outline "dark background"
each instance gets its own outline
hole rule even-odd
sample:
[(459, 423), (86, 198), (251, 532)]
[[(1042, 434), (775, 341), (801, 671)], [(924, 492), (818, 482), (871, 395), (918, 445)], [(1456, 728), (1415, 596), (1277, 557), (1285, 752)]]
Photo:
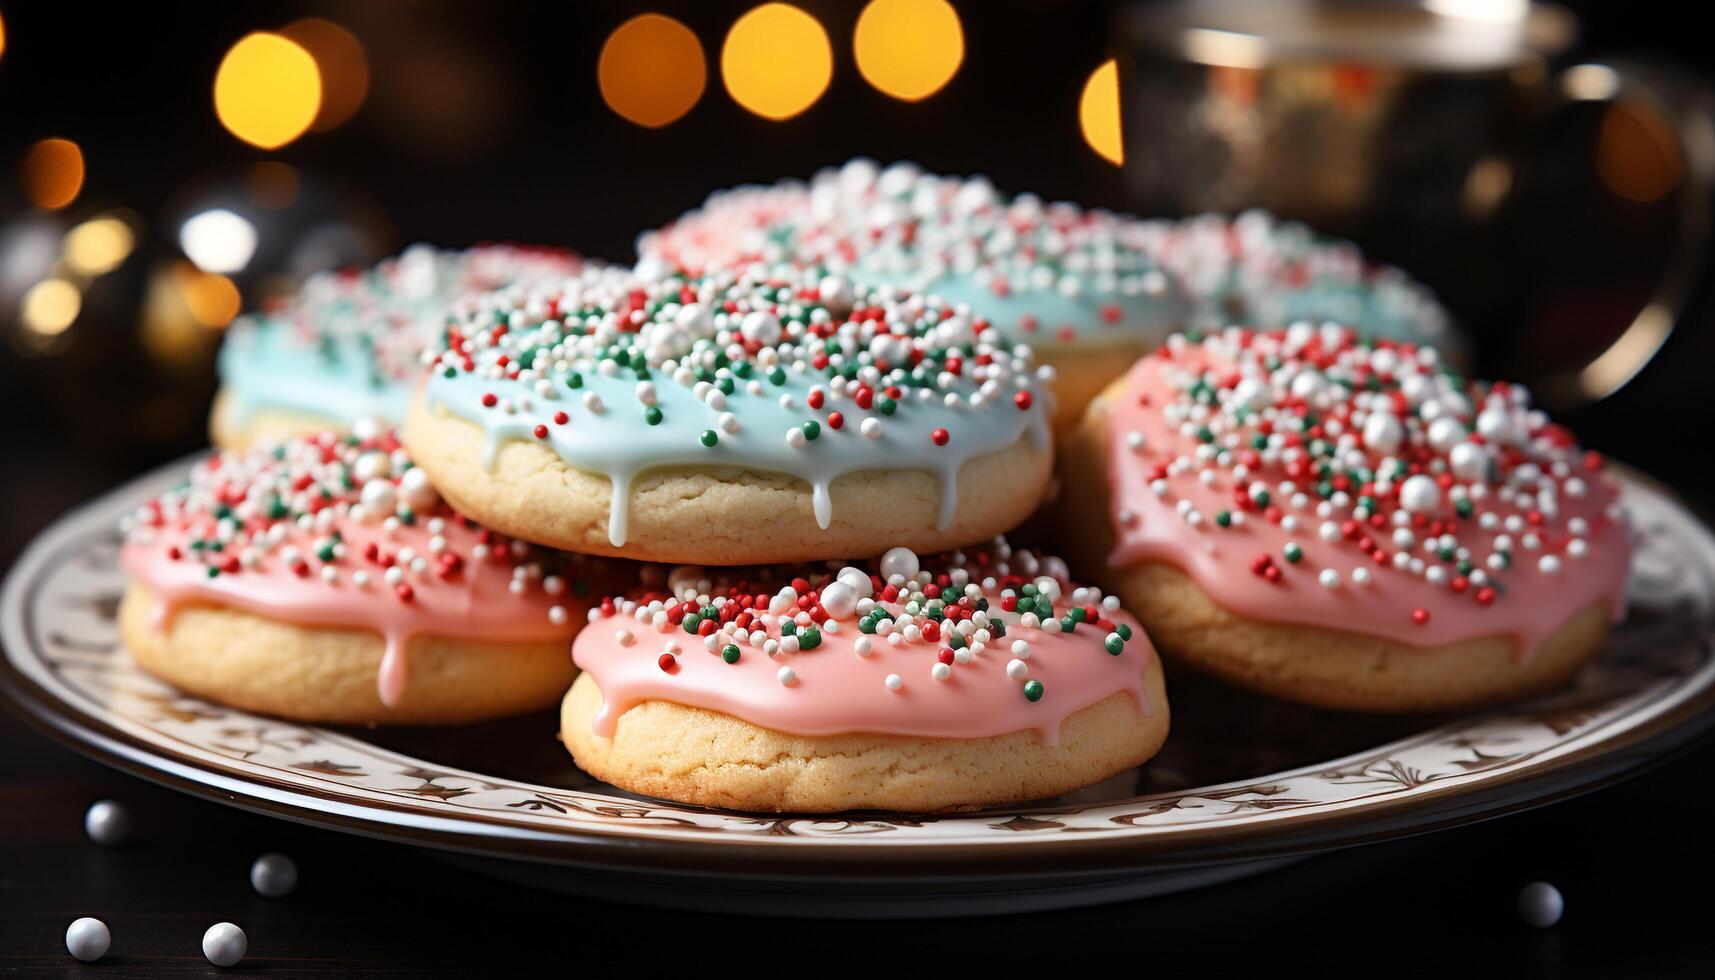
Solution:
[[(333, 211), (380, 230), (386, 246), (507, 240), (565, 245), (593, 256), (629, 261), (633, 237), (729, 183), (801, 175), (860, 153), (952, 173), (987, 172), (1001, 187), (1126, 208), (1122, 176), (1083, 144), (1076, 98), (1089, 71), (1109, 54), (1110, 2), (960, 2), (967, 59), (946, 89), (917, 105), (882, 97), (856, 74), (847, 40), (861, 4), (803, 0), (834, 40), (834, 83), (817, 104), (788, 123), (767, 123), (734, 105), (713, 73), (701, 102), (681, 121), (655, 132), (622, 121), (600, 102), (593, 70), (602, 39), (639, 7), (622, 3), (466, 4), (388, 0), (358, 5), (0, 3), (7, 38), (0, 73), (0, 225), (31, 218), (12, 174), (25, 149), (47, 135), (77, 140), (89, 175), (69, 220), (115, 206), (133, 210), (145, 229), (139, 254), (92, 291), (63, 351), (38, 357), (0, 343), (0, 567), (54, 516), (126, 477), (200, 446), (213, 371), (205, 358), (162, 365), (138, 344), (136, 318), (150, 269), (176, 257), (170, 219), (264, 159), (290, 162)], [(1706, 747), (1628, 785), (1523, 817), (1329, 857), (1245, 884), (1105, 909), (985, 921), (847, 925), (728, 919), (572, 901), (489, 883), (407, 851), (245, 817), (105, 773), (0, 717), (0, 974), (150, 976), (207, 970), (196, 943), (208, 923), (231, 918), (250, 927), (253, 969), (307, 976), (470, 974), (491, 961), (577, 971), (599, 956), (637, 969), (684, 957), (715, 967), (818, 970), (838, 962), (916, 973), (938, 954), (958, 968), (1042, 958), (1059, 970), (1096, 968), (1124, 954), (1152, 973), (1177, 963), (1209, 972), (1267, 975), (1338, 964), (1368, 972), (1583, 973), (1599, 975), (1709, 975), (1715, 961), (1701, 903), (1681, 904), (1671, 895), (1715, 871), (1708, 833), (1715, 754)], [(364, 41), (372, 76), (368, 102), (346, 125), (267, 154), (233, 139), (216, 120), (208, 93), (217, 64), (233, 40), (313, 14), (336, 20)], [(1619, 396), (1566, 415), (1591, 444), (1666, 480), (1702, 507), (1710, 504), (1705, 433), (1715, 420), (1706, 377), (1715, 362), (1709, 304), (1702, 296), (1664, 356)], [(1626, 53), (1707, 72), (1706, 34), (1676, 23), (1674, 4), (1575, 4), (1586, 24), (1582, 52)], [(125, 798), (152, 827), (148, 845), (110, 853), (86, 844), (79, 823), (84, 805), (104, 794)], [(1554, 251), (1581, 259), (1630, 243), (1562, 208), (1540, 236), (1524, 240), (1540, 270)], [(249, 893), (243, 872), (253, 854), (276, 846), (297, 856), (306, 882), (295, 899), (268, 904)], [(1566, 922), (1547, 933), (1520, 926), (1511, 909), (1516, 888), (1535, 877), (1556, 881), (1569, 896)], [(724, 30), (749, 4), (663, 1), (649, 6), (691, 26), (715, 69)], [(64, 925), (84, 913), (105, 917), (117, 936), (111, 961), (80, 969), (63, 952)], [(1480, 357), (1508, 325), (1473, 322)]]

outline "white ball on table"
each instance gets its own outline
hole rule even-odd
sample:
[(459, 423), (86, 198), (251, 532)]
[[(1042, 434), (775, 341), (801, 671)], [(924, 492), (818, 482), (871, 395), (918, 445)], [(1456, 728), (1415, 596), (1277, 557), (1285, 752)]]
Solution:
[(287, 855), (271, 851), (260, 856), (253, 862), (250, 872), (250, 881), (255, 891), (264, 898), (279, 898), (288, 895), (295, 889), (298, 878), (298, 871), (294, 861)]
[(111, 934), (106, 924), (97, 918), (83, 917), (72, 922), (66, 933), (66, 949), (78, 961), (91, 962), (101, 959), (109, 951), (111, 944)]
[(202, 950), (206, 958), (215, 966), (228, 967), (235, 965), (241, 961), (247, 952), (247, 937), (241, 928), (231, 922), (221, 922), (210, 927), (205, 933), (202, 940)]
[(123, 805), (112, 799), (103, 799), (92, 804), (86, 812), (84, 822), (86, 833), (93, 842), (103, 846), (116, 846), (127, 842), (131, 836), (132, 825), (129, 813)]
[(1537, 928), (1548, 928), (1558, 923), (1564, 912), (1564, 899), (1560, 891), (1550, 883), (1540, 881), (1527, 884), (1518, 894), (1517, 907), (1520, 917), (1528, 924)]

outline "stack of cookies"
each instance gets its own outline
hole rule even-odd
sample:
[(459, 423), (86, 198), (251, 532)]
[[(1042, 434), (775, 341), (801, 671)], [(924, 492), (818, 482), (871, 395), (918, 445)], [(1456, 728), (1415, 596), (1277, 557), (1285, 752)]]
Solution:
[[(580, 767), (620, 788), (679, 801), (753, 810), (954, 809), (1058, 795), (1142, 764), (1167, 738), (1169, 715), (1157, 652), (1273, 695), (1361, 711), (1471, 706), (1560, 684), (1601, 647), (1623, 591), (1630, 542), (1610, 482), (1516, 387), (1468, 382), (1425, 341), (1450, 338), (1442, 311), (1401, 274), (1368, 268), (1352, 250), (1258, 216), (1159, 223), (997, 193), (989, 184), (858, 162), (806, 182), (731, 191), (638, 242), (642, 261), (628, 269), (524, 250), (440, 254), (408, 291), (395, 265), (338, 281), (344, 303), (306, 298), (235, 328), (214, 432), (228, 449), (127, 522), (125, 636), (144, 666), (190, 691), (248, 709), (331, 723), (451, 723), (561, 705), (561, 737)], [(313, 345), (326, 375), (250, 391), (276, 349)], [(1076, 565), (1007, 540), (1025, 521), (1039, 538), (1066, 542)], [(375, 352), (391, 344), (412, 350), (411, 370), (374, 370)]]

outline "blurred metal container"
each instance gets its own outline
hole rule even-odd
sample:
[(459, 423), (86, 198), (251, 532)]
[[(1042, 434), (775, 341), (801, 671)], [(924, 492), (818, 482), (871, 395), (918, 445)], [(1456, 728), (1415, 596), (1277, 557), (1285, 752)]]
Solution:
[(1652, 296), (1629, 325), (1617, 324), (1573, 362), (1533, 378), (1550, 401), (1566, 404), (1603, 397), (1633, 377), (1663, 343), (1677, 320), (1704, 253), (1715, 142), (1704, 101), (1669, 92), (1621, 65), (1586, 63), (1556, 70), (1555, 61), (1571, 49), (1578, 36), (1578, 21), (1565, 8), (1516, 0), (1422, 0), (1418, 2), (1360, 2), (1353, 0), (1177, 0), (1127, 8), (1118, 23), (1128, 179), (1141, 208), (1150, 213), (1188, 213), (1260, 207), (1353, 239), (1431, 283), (1493, 350), (1507, 345), (1493, 336), (1520, 270), (1509, 258), (1519, 236), (1501, 229), (1521, 175), (1535, 164), (1545, 127), (1568, 106), (1626, 100), (1660, 119), (1686, 180), (1679, 181), (1672, 257)]

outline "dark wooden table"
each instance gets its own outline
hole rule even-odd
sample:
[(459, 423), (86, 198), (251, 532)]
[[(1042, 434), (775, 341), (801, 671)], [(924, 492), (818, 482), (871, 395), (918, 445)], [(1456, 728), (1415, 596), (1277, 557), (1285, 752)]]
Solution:
[[(253, 816), (137, 781), (75, 756), (0, 713), (0, 976), (129, 978), (232, 974), (300, 977), (537, 976), (746, 966), (774, 970), (861, 966), (883, 975), (1038, 963), (1061, 972), (1122, 958), (1145, 975), (1184, 970), (1217, 976), (1357, 972), (1373, 975), (1544, 976), (1708, 976), (1715, 971), (1715, 942), (1708, 921), (1704, 884), (1715, 870), (1713, 747), (1703, 747), (1627, 783), (1566, 803), (1473, 827), (1327, 855), (1250, 880), (1186, 894), (1092, 909), (982, 919), (863, 922), (777, 920), (666, 911), (571, 898), (503, 883), (445, 865), (428, 853)], [(123, 800), (139, 824), (136, 844), (110, 850), (88, 842), (81, 827), (84, 807), (103, 796)], [(1567, 896), (1566, 918), (1549, 931), (1524, 926), (1513, 911), (1516, 890), (1535, 878), (1553, 881)], [(260, 899), (247, 884), (250, 861), (269, 849), (285, 851), (300, 865), (300, 887), (284, 900)], [(220, 972), (200, 956), (200, 937), (209, 924), (233, 920), (249, 933), (250, 954), (238, 968)], [(64, 929), (83, 914), (102, 918), (113, 931), (113, 951), (100, 963), (81, 965), (64, 952)]]

